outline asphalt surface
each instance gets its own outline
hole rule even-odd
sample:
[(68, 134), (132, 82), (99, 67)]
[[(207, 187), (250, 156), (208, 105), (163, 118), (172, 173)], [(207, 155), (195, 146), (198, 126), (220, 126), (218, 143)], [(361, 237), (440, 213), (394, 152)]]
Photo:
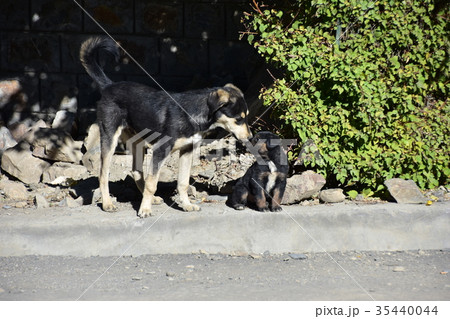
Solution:
[(381, 252), (310, 253), (302, 255), (253, 255), (237, 256), (200, 254), (178, 255), (147, 255), (136, 257), (90, 257), (44, 256), (0, 257), (0, 300), (369, 300), (450, 300), (450, 250), (418, 251)]

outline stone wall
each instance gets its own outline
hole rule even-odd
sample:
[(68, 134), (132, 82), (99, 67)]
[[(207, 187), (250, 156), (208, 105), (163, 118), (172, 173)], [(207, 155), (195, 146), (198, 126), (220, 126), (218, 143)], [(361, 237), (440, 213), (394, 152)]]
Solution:
[(239, 24), (243, 11), (249, 10), (247, 0), (181, 0), (177, 1), (155, 0), (1, 0), (0, 5), (0, 80), (19, 79), (22, 93), (0, 106), (0, 120), (7, 124), (31, 118), (50, 120), (59, 109), (77, 109), (78, 119), (87, 118), (92, 122), (95, 118), (95, 101), (100, 97), (79, 61), (79, 46), (87, 37), (106, 34), (77, 4), (78, 3), (112, 36), (119, 41), (144, 70), (124, 54), (119, 63), (105, 66), (112, 80), (131, 80), (157, 87), (150, 75), (167, 90), (176, 91), (219, 85), (232, 82), (245, 91), (249, 86), (249, 76), (261, 62), (252, 48), (244, 41), (239, 41), (239, 32), (244, 28)]

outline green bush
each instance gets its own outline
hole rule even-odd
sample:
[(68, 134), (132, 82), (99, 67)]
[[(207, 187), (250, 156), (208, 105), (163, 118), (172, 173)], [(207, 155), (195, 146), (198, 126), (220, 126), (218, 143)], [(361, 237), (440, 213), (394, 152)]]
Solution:
[(364, 190), (366, 194), (382, 190), (384, 179), (396, 177), (414, 180), (422, 188), (432, 188), (449, 182), (449, 113), (448, 94), (450, 90), (449, 77), (449, 40), (448, 7), (444, 1), (419, 0), (387, 1), (347, 0), (298, 1), (277, 1), (270, 7), (254, 2), (254, 11), (246, 15), (244, 23), (247, 27), (246, 38), (269, 63), (283, 70), (284, 77), (276, 80), (273, 86), (262, 91), (262, 97), (266, 106), (274, 108), (273, 115), (283, 120), (282, 130), (285, 137), (299, 137), (299, 147), (310, 138), (316, 143), (323, 158), (321, 162), (314, 162), (314, 155), (308, 164), (342, 186)]

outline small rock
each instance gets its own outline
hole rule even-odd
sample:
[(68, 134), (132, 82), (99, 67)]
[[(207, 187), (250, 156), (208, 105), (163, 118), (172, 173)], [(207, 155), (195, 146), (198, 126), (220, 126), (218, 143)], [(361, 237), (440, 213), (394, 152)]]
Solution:
[(18, 202), (17, 202), (13, 205), (17, 208), (24, 208), (29, 204), (25, 201), (20, 201)]
[(136, 277), (132, 277), (132, 281), (138, 281), (142, 280), (142, 277), (140, 277), (134, 276)]
[(390, 194), (395, 199), (397, 203), (414, 204), (423, 204), (427, 202), (427, 200), (413, 180), (406, 180), (398, 178), (393, 178), (385, 181), (384, 183), (387, 187)]
[(77, 201), (71, 197), (69, 195), (67, 198), (66, 196), (66, 201), (68, 209), (69, 208), (74, 208), (82, 206), (79, 201)]
[(48, 208), (50, 206), (48, 202), (45, 197), (40, 194), (36, 194), (35, 197), (35, 204), (37, 208)]
[(205, 170), (199, 173), (199, 176), (209, 180), (210, 179), (215, 176), (215, 170), (211, 170), (213, 169), (209, 170)]
[(217, 195), (208, 195), (206, 198), (207, 201), (216, 202), (222, 202), (226, 201), (228, 197), (227, 196)]
[(186, 268), (193, 269), (196, 267), (193, 265), (187, 265)]
[(168, 271), (167, 273), (166, 271), (166, 277), (174, 277), (177, 275), (173, 272)]
[(248, 253), (244, 251), (235, 251), (231, 253), (230, 256), (235, 257), (244, 257), (248, 256)]
[(295, 260), (303, 260), (307, 259), (307, 256), (304, 254), (289, 254), (289, 258), (290, 257)]
[(66, 197), (58, 203), (58, 206), (62, 207), (75, 208), (79, 207), (82, 205), (71, 197), (69, 196), (67, 197)]
[(343, 194), (343, 190), (338, 188), (336, 188), (332, 189), (322, 190), (319, 194), (319, 199), (324, 202), (327, 203), (336, 203), (343, 202), (345, 199), (345, 195)]
[(0, 188), (4, 193), (7, 198), (14, 200), (27, 200), (28, 198), (28, 192), (25, 186), (21, 183), (7, 180), (2, 180), (4, 181), (0, 181)]
[(393, 272), (404, 272), (407, 270), (402, 266), (396, 266), (393, 268)]
[(250, 254), (249, 256), (253, 259), (260, 259), (263, 257), (261, 255), (257, 254)]

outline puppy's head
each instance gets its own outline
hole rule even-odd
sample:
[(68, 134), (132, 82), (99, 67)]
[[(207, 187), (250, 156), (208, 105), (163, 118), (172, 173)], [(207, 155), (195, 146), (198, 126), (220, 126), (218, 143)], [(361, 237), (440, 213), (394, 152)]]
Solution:
[(270, 158), (269, 153), (273, 150), (278, 150), (280, 147), (280, 138), (276, 134), (266, 131), (261, 131), (256, 134), (250, 141), (253, 146), (254, 146), (259, 143), (260, 145), (258, 152), (264, 159)]
[(211, 118), (213, 118), (216, 124), (234, 135), (238, 140), (246, 140), (251, 139), (252, 135), (248, 125), (247, 117), (248, 115), (248, 108), (242, 92), (238, 88), (231, 84), (227, 84), (222, 88), (220, 88), (211, 93), (208, 98), (209, 113)]

